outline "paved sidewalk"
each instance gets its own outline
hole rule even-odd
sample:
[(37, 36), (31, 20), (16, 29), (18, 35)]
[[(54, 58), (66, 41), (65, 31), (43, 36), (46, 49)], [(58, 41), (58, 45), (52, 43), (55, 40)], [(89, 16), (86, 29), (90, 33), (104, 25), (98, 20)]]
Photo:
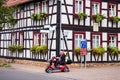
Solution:
[[(50, 75), (57, 76), (66, 77), (70, 79), (71, 80), (120, 80), (120, 66), (108, 66), (110, 67), (106, 66), (108, 67), (103, 66), (105, 67), (91, 68), (85, 68), (87, 69), (83, 68), (70, 68), (70, 72), (60, 72), (48, 74)], [(32, 72), (35, 71), (33, 72), (38, 72), (46, 74), (47, 74), (49, 73), (45, 73), (44, 69), (46, 68), (41, 67), (28, 65), (20, 64), (12, 64), (12, 66), (15, 70), (16, 69), (24, 70)]]

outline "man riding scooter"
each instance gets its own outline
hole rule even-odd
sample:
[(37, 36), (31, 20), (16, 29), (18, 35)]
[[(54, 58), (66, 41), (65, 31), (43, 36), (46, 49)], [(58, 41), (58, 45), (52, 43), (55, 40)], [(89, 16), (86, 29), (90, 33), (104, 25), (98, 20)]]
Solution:
[[(49, 64), (45, 70), (47, 73), (51, 73), (56, 70), (62, 71), (65, 72), (69, 72), (69, 68), (67, 66), (65, 62), (65, 53), (64, 52), (60, 52), (60, 55), (55, 57), (52, 57), (49, 62), (50, 64), (50, 66)], [(54, 67), (52, 67), (52, 63), (54, 63)]]

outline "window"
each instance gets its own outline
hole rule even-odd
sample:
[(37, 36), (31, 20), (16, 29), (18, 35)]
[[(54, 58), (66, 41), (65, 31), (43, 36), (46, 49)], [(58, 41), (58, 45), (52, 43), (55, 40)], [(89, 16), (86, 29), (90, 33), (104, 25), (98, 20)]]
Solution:
[(83, 33), (74, 33), (74, 48), (80, 47), (80, 40), (85, 38), (85, 34)]
[(75, 13), (82, 12), (83, 12), (82, 6), (83, 8), (82, 4), (82, 0), (76, 0), (75, 3)]
[(33, 36), (33, 45), (47, 45), (47, 33), (43, 33), (35, 32), (33, 34), (34, 38)]
[(109, 14), (109, 17), (114, 16), (118, 15), (117, 14), (117, 12), (118, 4), (116, 3), (108, 3), (109, 12), (108, 10)]
[(101, 13), (101, 0), (97, 0), (96, 2), (96, 0), (92, 0), (91, 3), (91, 15), (98, 14), (96, 13)]
[(24, 18), (24, 7), (23, 5), (20, 9), (20, 18)]
[(102, 34), (94, 34), (93, 32), (92, 36), (92, 40), (91, 45), (92, 43), (92, 48), (94, 48), (102, 45), (102, 41), (101, 37), (102, 39)]
[(108, 45), (113, 47), (117, 47), (117, 40), (118, 36), (116, 35), (108, 35), (108, 40), (109, 38), (108, 42), (109, 40)]
[(46, 33), (42, 33), (41, 36), (41, 45), (47, 45), (47, 34)]
[(95, 2), (93, 3), (92, 4), (92, 14), (96, 14), (99, 13), (99, 3)]
[(40, 13), (40, 2), (36, 3), (35, 4), (35, 13)]
[(93, 49), (95, 47), (101, 46), (100, 45), (100, 36), (98, 35), (93, 35), (92, 44)]
[(24, 45), (24, 34), (25, 33), (21, 32), (19, 34), (19, 45), (25, 46)]
[(42, 12), (47, 13), (47, 6), (46, 1), (42, 1)]
[(40, 33), (38, 32), (34, 32), (34, 38), (33, 36), (34, 42), (33, 40), (33, 45), (39, 45), (40, 44), (40, 40), (39, 39)]
[(16, 45), (17, 43), (17, 33), (12, 33), (11, 36), (11, 41), (12, 45)]

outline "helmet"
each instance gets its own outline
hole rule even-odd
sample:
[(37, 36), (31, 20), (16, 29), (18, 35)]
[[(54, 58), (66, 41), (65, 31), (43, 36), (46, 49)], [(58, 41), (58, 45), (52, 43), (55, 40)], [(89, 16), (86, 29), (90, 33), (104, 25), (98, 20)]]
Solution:
[(61, 51), (60, 53), (61, 57), (63, 55), (65, 55), (63, 51)]

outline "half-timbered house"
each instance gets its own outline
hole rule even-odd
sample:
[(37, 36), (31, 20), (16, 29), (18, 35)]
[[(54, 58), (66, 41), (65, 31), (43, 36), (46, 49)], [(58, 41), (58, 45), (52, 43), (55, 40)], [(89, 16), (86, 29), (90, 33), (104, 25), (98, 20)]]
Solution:
[[(12, 25), (10, 24), (6, 24), (6, 27), (1, 31), (0, 32), (0, 56), (3, 57), (7, 57), (23, 59), (32, 59), (41, 60), (43, 59), (40, 54), (36, 57), (30, 52), (30, 48), (34, 45), (47, 45), (48, 49), (48, 53), (44, 60), (46, 60), (52, 56), (58, 55), (60, 51), (65, 51), (68, 53), (68, 57), (74, 61), (78, 61), (74, 54), (74, 50), (76, 47), (80, 47), (80, 40), (82, 39), (86, 39), (87, 41), (87, 49), (90, 50), (95, 47), (99, 46), (103, 46), (107, 52), (107, 46), (111, 46), (118, 47), (119, 50), (120, 48), (120, 24), (119, 20), (120, 14), (120, 1), (118, 0), (24, 0), (20, 2), (18, 0), (17, 5), (18, 3), (18, 9), (13, 13), (14, 17), (17, 21), (16, 24)], [(22, 53), (17, 52), (11, 53), (7, 48), (11, 45), (23, 45), (24, 49)], [(95, 61), (96, 61), (95, 57), (92, 55), (91, 51), (88, 51), (86, 55), (86, 60), (90, 62)], [(101, 58), (97, 61), (112, 61), (112, 60), (106, 51), (105, 54), (99, 57)], [(17, 0), (9, 0), (7, 5), (10, 6), (15, 4)], [(43, 12), (44, 16), (38, 18), (35, 17), (36, 14), (41, 15)], [(115, 61), (119, 61), (120, 59), (119, 54), (116, 58), (115, 56)], [(115, 16), (116, 16), (118, 20), (114, 21), (111, 19)], [(97, 18), (96, 20), (96, 16), (100, 16)], [(102, 20), (101, 18), (102, 15)]]

